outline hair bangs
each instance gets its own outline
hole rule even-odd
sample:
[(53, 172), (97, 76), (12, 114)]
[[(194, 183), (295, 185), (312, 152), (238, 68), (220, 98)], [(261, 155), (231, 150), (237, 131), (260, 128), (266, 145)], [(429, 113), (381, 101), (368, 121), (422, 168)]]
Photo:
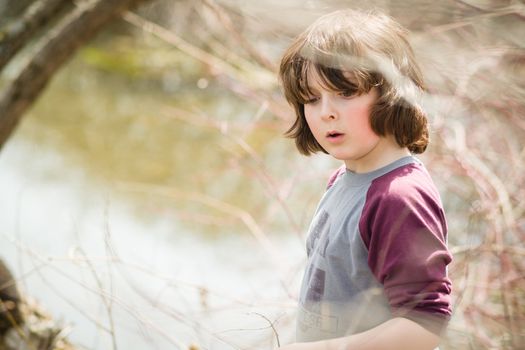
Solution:
[[(369, 62), (358, 54), (358, 50), (354, 50), (347, 47), (339, 47), (343, 44), (327, 40), (316, 40), (316, 44), (309, 42), (304, 45), (300, 53), (301, 57), (305, 60), (305, 68), (302, 74), (308, 84), (308, 77), (315, 76), (323, 88), (333, 91), (342, 91), (354, 93), (360, 95), (369, 92), (371, 88), (377, 85), (381, 79), (376, 79), (380, 76), (374, 73)], [(310, 84), (306, 85), (304, 91), (310, 93)], [(313, 67), (314, 71), (310, 72)]]
[(353, 68), (355, 69), (333, 68), (317, 64), (314, 65), (317, 76), (320, 80), (321, 85), (328, 90), (345, 92), (349, 92), (353, 94), (359, 95), (367, 93), (372, 89), (372, 87), (378, 85), (374, 75), (363, 69)]

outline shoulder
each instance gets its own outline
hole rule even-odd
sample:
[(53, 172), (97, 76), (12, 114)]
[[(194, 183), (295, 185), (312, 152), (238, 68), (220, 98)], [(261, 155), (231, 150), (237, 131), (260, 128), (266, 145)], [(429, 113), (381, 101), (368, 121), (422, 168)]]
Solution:
[(326, 189), (327, 190), (333, 186), (333, 185), (340, 176), (345, 173), (346, 169), (345, 165), (342, 165), (342, 166), (332, 173), (328, 181)]
[(396, 205), (405, 204), (416, 202), (432, 202), (441, 203), (439, 193), (431, 177), (425, 167), (419, 163), (411, 163), (395, 169), (373, 180), (367, 192), (367, 203), (380, 201), (384, 204)]
[(395, 169), (375, 179), (371, 184), (366, 196), (359, 223), (360, 230), (365, 243), (369, 243), (375, 233), (381, 232), (381, 236), (388, 232), (399, 236), (402, 227), (405, 234), (412, 236), (413, 232), (420, 232), (422, 228), (431, 232), (444, 240), (447, 229), (446, 218), (439, 194), (429, 174), (422, 164), (412, 163)]

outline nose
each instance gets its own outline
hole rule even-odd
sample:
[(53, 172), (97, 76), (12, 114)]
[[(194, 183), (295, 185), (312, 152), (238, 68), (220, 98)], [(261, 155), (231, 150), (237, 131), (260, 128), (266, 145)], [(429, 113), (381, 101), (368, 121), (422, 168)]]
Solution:
[(321, 117), (322, 119), (327, 121), (337, 119), (337, 111), (333, 103), (330, 98), (323, 98), (321, 101)]

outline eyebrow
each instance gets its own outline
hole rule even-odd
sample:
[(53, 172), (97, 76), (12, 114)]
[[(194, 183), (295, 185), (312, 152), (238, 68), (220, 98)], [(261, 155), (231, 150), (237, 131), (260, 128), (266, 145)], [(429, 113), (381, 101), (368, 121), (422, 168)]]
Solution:
[(325, 81), (320, 81), (322, 82), (316, 81), (315, 87), (313, 84), (307, 84), (305, 87), (307, 92), (318, 92), (319, 89), (336, 92), (345, 91), (359, 91), (358, 85), (348, 79), (346, 86), (338, 86), (333, 82), (328, 79)]

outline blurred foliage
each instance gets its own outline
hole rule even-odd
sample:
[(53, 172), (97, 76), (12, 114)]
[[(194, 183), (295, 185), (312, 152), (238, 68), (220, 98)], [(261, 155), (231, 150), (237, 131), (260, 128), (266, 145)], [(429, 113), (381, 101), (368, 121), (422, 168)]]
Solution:
[(453, 1), (339, 1), (241, 2), (227, 0), (190, 2), (157, 1), (140, 11), (142, 18), (173, 33), (172, 39), (146, 25), (133, 27), (124, 22), (116, 24), (77, 55), (58, 76), (24, 122), (17, 135), (41, 146), (57, 149), (71, 161), (71, 166), (83, 169), (90, 178), (116, 190), (126, 198), (134, 198), (137, 211), (145, 220), (160, 213), (186, 222), (190, 232), (247, 232), (246, 214), (266, 232), (303, 232), (331, 168), (338, 164), (319, 156), (308, 160), (298, 156), (291, 141), (281, 138), (293, 117), (270, 76), (274, 75), (279, 56), (291, 38), (322, 13), (347, 6), (383, 8), (412, 31), (410, 37), (431, 91), (428, 102), (432, 127), (432, 145), (423, 158), (441, 191), (448, 216), (450, 243), (456, 258), (449, 272), (454, 282), (455, 314), (443, 349), (517, 349), (525, 347), (525, 287), (524, 282), (525, 196), (525, 47), (524, 4), (513, 0)]
[[(282, 160), (274, 162), (272, 152), (289, 153), (291, 147), (281, 136), (273, 117), (265, 111), (255, 123), (250, 120), (260, 107), (237, 96), (213, 79), (207, 67), (155, 39), (149, 41), (139, 36), (106, 36), (99, 42), (81, 50), (75, 59), (59, 74), (23, 124), (20, 133), (32, 142), (55, 148), (70, 159), (72, 166), (84, 169), (88, 176), (116, 187), (116, 183), (163, 186), (167, 189), (180, 188), (192, 193), (202, 193), (253, 213), (265, 211), (264, 188), (252, 185), (258, 166), (238, 143), (238, 136), (257, 156), (270, 158), (266, 166), (283, 173)], [(189, 219), (189, 228), (194, 232), (214, 233), (242, 231), (243, 224), (200, 203), (148, 195), (128, 193), (134, 198), (138, 215), (146, 219), (161, 212)]]

